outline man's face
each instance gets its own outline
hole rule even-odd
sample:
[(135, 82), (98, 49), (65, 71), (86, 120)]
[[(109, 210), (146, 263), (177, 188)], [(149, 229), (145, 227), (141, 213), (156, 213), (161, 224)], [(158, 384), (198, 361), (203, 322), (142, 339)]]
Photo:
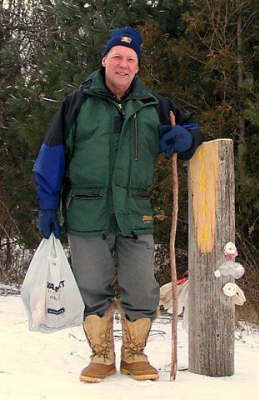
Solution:
[(106, 84), (111, 91), (116, 95), (121, 96), (127, 91), (139, 69), (138, 64), (138, 58), (136, 53), (133, 49), (123, 46), (114, 46), (102, 60), (102, 65), (105, 69), (105, 78)]

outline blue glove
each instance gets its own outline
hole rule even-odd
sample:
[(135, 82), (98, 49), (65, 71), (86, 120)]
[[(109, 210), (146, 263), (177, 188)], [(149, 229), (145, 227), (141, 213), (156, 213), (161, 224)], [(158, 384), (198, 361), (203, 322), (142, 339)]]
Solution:
[[(160, 140), (160, 151), (168, 154), (184, 152), (188, 150), (192, 147), (193, 143), (193, 137), (191, 133), (184, 127), (179, 125), (174, 126), (168, 125), (161, 125), (160, 128), (161, 139)], [(191, 129), (193, 128), (188, 126), (193, 124), (186, 124), (186, 128)]]
[(48, 209), (50, 210), (40, 210), (40, 211), (37, 223), (37, 227), (43, 237), (48, 239), (50, 236), (53, 232), (55, 236), (58, 240), (61, 236), (61, 229), (57, 216), (56, 210)]

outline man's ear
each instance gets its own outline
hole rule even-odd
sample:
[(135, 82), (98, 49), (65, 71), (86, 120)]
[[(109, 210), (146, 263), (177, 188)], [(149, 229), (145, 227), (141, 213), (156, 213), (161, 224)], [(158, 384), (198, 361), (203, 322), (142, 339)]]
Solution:
[(103, 57), (102, 60), (102, 66), (105, 67), (106, 65), (106, 57)]

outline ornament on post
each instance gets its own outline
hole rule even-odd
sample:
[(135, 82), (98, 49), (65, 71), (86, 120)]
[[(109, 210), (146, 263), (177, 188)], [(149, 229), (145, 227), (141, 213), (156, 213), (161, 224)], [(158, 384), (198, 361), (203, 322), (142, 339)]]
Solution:
[(226, 257), (231, 259), (235, 259), (236, 256), (238, 256), (238, 254), (235, 244), (231, 242), (229, 242), (225, 245), (224, 249), (224, 253)]
[(236, 295), (237, 291), (236, 284), (234, 283), (228, 282), (230, 283), (225, 284), (223, 288), (222, 289), (223, 293), (227, 296), (230, 297), (234, 297), (232, 296)]
[(223, 288), (222, 287), (222, 291), (226, 296), (231, 297), (232, 297), (235, 305), (241, 306), (246, 302), (246, 298), (244, 293), (243, 291), (237, 284), (229, 282), (230, 283), (225, 284)]
[(224, 254), (226, 258), (226, 261), (218, 267), (218, 269), (214, 271), (214, 273), (215, 277), (226, 276), (230, 275), (236, 279), (238, 279), (242, 277), (245, 271), (243, 266), (239, 263), (235, 262), (235, 258), (238, 254), (235, 244), (231, 242), (229, 242), (225, 245), (224, 250)]

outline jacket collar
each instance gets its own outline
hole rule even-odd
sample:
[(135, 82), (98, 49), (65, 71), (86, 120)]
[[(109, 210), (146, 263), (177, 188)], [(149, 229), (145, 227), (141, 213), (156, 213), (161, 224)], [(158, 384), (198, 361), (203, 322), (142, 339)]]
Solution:
[[(81, 87), (83, 91), (87, 93), (88, 95), (92, 95), (111, 98), (111, 99), (116, 100), (116, 98), (110, 90), (106, 87), (104, 77), (104, 69), (102, 68), (92, 73), (82, 85)], [(149, 101), (153, 101), (157, 102), (156, 98), (145, 88), (145, 86), (139, 76), (135, 76), (135, 77), (130, 87), (126, 93), (122, 100), (136, 99)]]

